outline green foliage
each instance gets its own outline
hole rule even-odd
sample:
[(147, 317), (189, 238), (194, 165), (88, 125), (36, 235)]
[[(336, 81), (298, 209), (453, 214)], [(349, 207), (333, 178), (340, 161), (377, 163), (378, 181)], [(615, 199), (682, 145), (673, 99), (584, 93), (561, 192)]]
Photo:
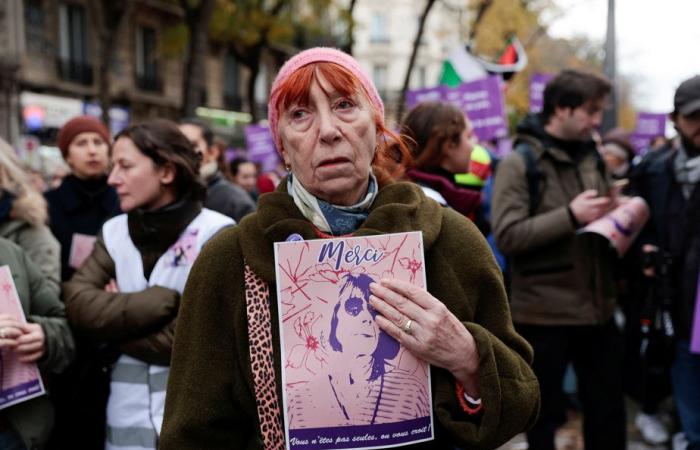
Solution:
[(163, 28), (162, 33), (162, 39), (159, 40), (158, 47), (158, 52), (168, 58), (180, 58), (185, 54), (189, 40), (189, 31), (184, 22), (183, 22)]
[(218, 0), (217, 8), (210, 27), (210, 35), (213, 40), (239, 46), (243, 48), (255, 46), (263, 42), (268, 45), (277, 45), (302, 47), (309, 43), (329, 43), (334, 23), (338, 20), (347, 22), (349, 19), (336, 4), (335, 0), (280, 0), (273, 2), (262, 0)]

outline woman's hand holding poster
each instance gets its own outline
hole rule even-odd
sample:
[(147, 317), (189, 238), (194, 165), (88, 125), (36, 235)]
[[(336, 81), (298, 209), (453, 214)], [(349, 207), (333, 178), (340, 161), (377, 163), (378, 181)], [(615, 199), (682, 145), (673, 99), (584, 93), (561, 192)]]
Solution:
[[(13, 350), (14, 340), (5, 336), (6, 329), (0, 329), (0, 340), (3, 344), (0, 350), (0, 410), (44, 394), (45, 391), (39, 370), (35, 363), (26, 363), (19, 361), (18, 356)], [(14, 323), (21, 324), (27, 323), (18, 295), (9, 266), (0, 266), (0, 315), (3, 319), (10, 318)]]
[(385, 278), (404, 280), (422, 288), (426, 287), (422, 238), (420, 231), (385, 235), (276, 243), (275, 248), (278, 305), (282, 354), (283, 401), (287, 449), (361, 449), (384, 448), (433, 439), (433, 424), (430, 387), (430, 372), (428, 364), (417, 359), (377, 326), (375, 319), (377, 313), (369, 306), (370, 284)]

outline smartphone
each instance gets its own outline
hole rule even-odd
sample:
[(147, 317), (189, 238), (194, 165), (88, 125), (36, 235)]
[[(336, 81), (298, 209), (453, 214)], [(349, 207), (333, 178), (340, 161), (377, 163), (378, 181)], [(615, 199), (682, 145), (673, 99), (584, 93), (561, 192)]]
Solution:
[(613, 182), (610, 189), (609, 196), (613, 199), (620, 196), (622, 192), (629, 184), (629, 179), (623, 178), (625, 179), (620, 179)]

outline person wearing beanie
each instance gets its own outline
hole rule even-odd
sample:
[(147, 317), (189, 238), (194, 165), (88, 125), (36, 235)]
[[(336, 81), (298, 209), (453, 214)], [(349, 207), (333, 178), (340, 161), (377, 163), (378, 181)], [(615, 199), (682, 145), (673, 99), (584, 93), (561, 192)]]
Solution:
[[(105, 221), (120, 213), (119, 202), (115, 189), (107, 184), (111, 137), (107, 127), (94, 117), (80, 116), (68, 121), (59, 131), (57, 142), (64, 159), (72, 171), (58, 187), (44, 194), (48, 204), (49, 224), (52, 232), (61, 245), (61, 280), (67, 281), (91, 251), (95, 238)], [(96, 412), (104, 407), (108, 378), (104, 380), (103, 365), (94, 359), (95, 350), (81, 339), (77, 339), (78, 353), (76, 361), (66, 372), (51, 381), (56, 411), (56, 424), (48, 445), (48, 449), (79, 448), (100, 448), (104, 443), (104, 422)]]
[(118, 199), (115, 190), (107, 184), (107, 174), (109, 162), (110, 142), (110, 135), (106, 126), (97, 119), (89, 116), (79, 116), (70, 120), (60, 129), (57, 140), (59, 148), (65, 161), (71, 169), (71, 174), (66, 177), (58, 188), (47, 192), (45, 196), (49, 205), (49, 226), (61, 245), (62, 282), (68, 280), (77, 268), (77, 261), (70, 259), (71, 251), (76, 252), (73, 244), (77, 234), (79, 243), (81, 236), (96, 236), (103, 223), (109, 218), (119, 213)]
[[(497, 448), (536, 420), (539, 401), (538, 384), (530, 367), (532, 350), (512, 328), (502, 277), (485, 240), (467, 218), (427, 197), (416, 183), (398, 182), (412, 158), (404, 140), (385, 125), (384, 105), (373, 83), (353, 57), (331, 48), (312, 48), (292, 57), (280, 70), (272, 86), (268, 109), (271, 133), (289, 173), (274, 192), (261, 196), (257, 211), (232, 228), (223, 231), (206, 246), (192, 268), (180, 305), (160, 445), (161, 450), (194, 449), (258, 449), (311, 448), (300, 436), (326, 436), (323, 431), (349, 435), (344, 444), (317, 448), (380, 447), (391, 439), (381, 433), (433, 419), (430, 426), (412, 428), (414, 442), (402, 441), (406, 449)], [(337, 274), (336, 298), (305, 297), (285, 292), (277, 299), (275, 242), (351, 236), (381, 235), (421, 230), (428, 289), (367, 272), (358, 277), (350, 273), (353, 266), (343, 263)], [(296, 325), (297, 335), (306, 339), (288, 353), (280, 344), (280, 325)], [(431, 387), (418, 381), (426, 372), (401, 366), (398, 355), (430, 364)], [(313, 267), (299, 262), (299, 290), (304, 290)], [(334, 308), (319, 315), (306, 309), (309, 302), (324, 303)], [(282, 368), (308, 380), (284, 385)], [(303, 362), (296, 362), (296, 348), (302, 352)], [(419, 440), (414, 435), (430, 431)]]

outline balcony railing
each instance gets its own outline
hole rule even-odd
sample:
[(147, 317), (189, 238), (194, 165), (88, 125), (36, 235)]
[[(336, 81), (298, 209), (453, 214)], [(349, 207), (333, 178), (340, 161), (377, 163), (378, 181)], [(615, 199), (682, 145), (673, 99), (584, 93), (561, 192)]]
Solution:
[(84, 61), (78, 61), (69, 59), (57, 58), (57, 68), (59, 76), (61, 79), (78, 83), (85, 85), (91, 85), (93, 82), (93, 70), (92, 65)]

